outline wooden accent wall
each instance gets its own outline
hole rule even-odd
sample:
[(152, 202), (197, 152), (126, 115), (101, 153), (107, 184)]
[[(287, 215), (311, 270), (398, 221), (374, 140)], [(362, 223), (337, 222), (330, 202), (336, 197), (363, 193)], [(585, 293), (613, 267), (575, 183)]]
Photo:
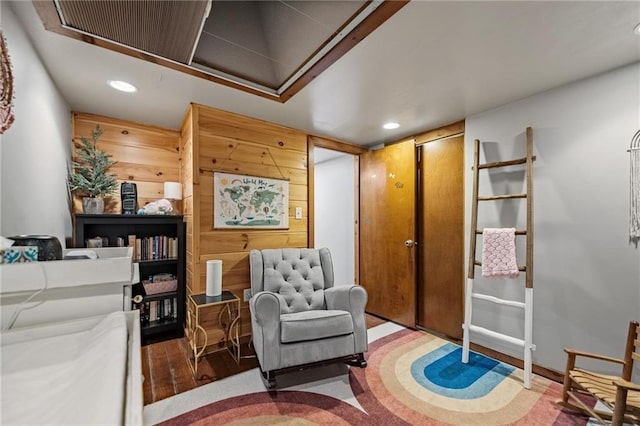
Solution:
[[(204, 293), (206, 286), (206, 260), (218, 259), (223, 261), (222, 290), (230, 290), (242, 299), (244, 289), (250, 288), (250, 281), (248, 256), (251, 249), (290, 247), (308, 247), (308, 168), (307, 135), (302, 132), (260, 120), (192, 103), (182, 126), (182, 140), (185, 195), (185, 215), (188, 221), (188, 257), (187, 261), (188, 289), (190, 293)], [(213, 172), (223, 172), (289, 180), (289, 230), (242, 229), (234, 230), (213, 229)], [(210, 344), (220, 344), (222, 338), (216, 310), (211, 309), (204, 322)], [(248, 303), (242, 302), (240, 335), (249, 335), (251, 331)], [(295, 219), (295, 207), (302, 207), (303, 219)]]
[(181, 166), (181, 179), (183, 190), (183, 215), (186, 226), (186, 266), (187, 294), (192, 294), (194, 254), (198, 251), (194, 234), (194, 217), (199, 217), (194, 212), (194, 205), (197, 205), (199, 189), (194, 183), (198, 173), (194, 173), (194, 146), (197, 154), (198, 138), (197, 124), (193, 119), (193, 112), (190, 107), (182, 122), (180, 138)]
[[(142, 207), (146, 203), (163, 198), (164, 181), (181, 182), (180, 168), (179, 131), (86, 113), (74, 112), (72, 116), (72, 128), (73, 140), (79, 142), (80, 135), (89, 138), (98, 124), (104, 131), (97, 144), (98, 148), (113, 156), (111, 159), (119, 162), (108, 171), (115, 174), (119, 182), (127, 181), (136, 183), (138, 195), (138, 206)], [(121, 213), (119, 186), (117, 190), (111, 197), (105, 197), (105, 213)], [(82, 198), (74, 194), (73, 203), (73, 213), (82, 213)], [(176, 202), (177, 208), (181, 210), (181, 202)]]

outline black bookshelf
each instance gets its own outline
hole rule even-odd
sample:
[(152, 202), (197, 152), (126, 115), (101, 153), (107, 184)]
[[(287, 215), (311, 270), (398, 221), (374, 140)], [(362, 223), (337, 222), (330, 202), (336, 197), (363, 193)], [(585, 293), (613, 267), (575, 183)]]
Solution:
[[(141, 282), (133, 286), (132, 296), (140, 295), (144, 298), (140, 304), (133, 303), (132, 309), (141, 309), (141, 336), (143, 344), (184, 336), (186, 300), (186, 228), (182, 215), (133, 215), (111, 214), (100, 215), (76, 214), (74, 226), (74, 247), (79, 248), (87, 247), (87, 240), (98, 237), (102, 238), (102, 246), (117, 247), (119, 243), (129, 247), (129, 236), (134, 236), (138, 239), (147, 239), (151, 240), (155, 237), (176, 238), (177, 242), (176, 256), (171, 258), (163, 258), (159, 255), (154, 259), (137, 260), (140, 273), (140, 279), (144, 280), (155, 274), (173, 274), (177, 280), (177, 287), (176, 291), (147, 295)], [(155, 303), (154, 313), (156, 317), (150, 317), (151, 303)], [(166, 308), (159, 313), (159, 307)], [(153, 248), (148, 252), (155, 253)]]

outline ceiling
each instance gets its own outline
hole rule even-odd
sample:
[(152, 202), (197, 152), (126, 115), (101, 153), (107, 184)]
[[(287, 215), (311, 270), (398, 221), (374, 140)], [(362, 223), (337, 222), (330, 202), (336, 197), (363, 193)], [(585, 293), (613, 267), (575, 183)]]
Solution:
[(46, 29), (69, 37), (155, 63), (280, 102), (286, 102), (309, 82), (408, 2), (404, 0), (391, 2), (354, 0), (342, 1), (296, 0), (271, 0), (249, 1), (227, 0), (90, 0), (50, 0), (33, 2)]
[[(518, 1), (514, 2), (455, 1), (437, 2), (413, 0), (401, 9), (286, 102), (280, 103), (156, 64), (92, 45), (45, 30), (32, 3), (23, 1), (8, 2), (32, 41), (55, 83), (74, 111), (93, 113), (178, 129), (190, 101), (270, 121), (318, 135), (363, 145), (374, 145), (395, 140), (460, 120), (464, 118), (555, 87), (640, 61), (640, 37), (632, 33), (640, 19), (640, 3), (631, 1), (577, 2)], [(106, 80), (128, 80), (140, 89), (134, 94), (118, 93), (107, 86)], [(383, 130), (382, 123), (395, 120), (401, 125), (397, 130)]]
[(205, 23), (193, 60), (203, 69), (210, 68), (227, 72), (271, 89), (278, 89), (327, 41), (347, 22), (359, 11), (365, 2), (360, 1), (213, 1), (210, 14)]

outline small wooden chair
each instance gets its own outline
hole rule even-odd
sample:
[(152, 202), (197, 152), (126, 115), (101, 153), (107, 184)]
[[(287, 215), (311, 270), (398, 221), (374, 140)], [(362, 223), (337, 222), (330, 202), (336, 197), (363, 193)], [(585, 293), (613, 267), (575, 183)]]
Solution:
[[(563, 398), (560, 404), (570, 409), (579, 411), (597, 419), (603, 424), (607, 424), (604, 419), (611, 420), (612, 426), (618, 426), (626, 422), (640, 425), (640, 384), (631, 382), (633, 371), (634, 360), (640, 361), (640, 324), (636, 321), (632, 321), (629, 325), (624, 360), (570, 349), (565, 349), (568, 355), (564, 379)], [(620, 376), (602, 374), (576, 367), (576, 359), (579, 356), (622, 365), (622, 371)], [(613, 415), (587, 406), (579, 397), (580, 394), (593, 396), (613, 411)]]

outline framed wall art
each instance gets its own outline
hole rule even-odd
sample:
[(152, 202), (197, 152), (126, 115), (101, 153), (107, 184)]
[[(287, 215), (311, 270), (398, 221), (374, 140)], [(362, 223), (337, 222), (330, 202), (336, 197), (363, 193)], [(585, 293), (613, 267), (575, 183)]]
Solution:
[(214, 228), (219, 229), (289, 229), (289, 182), (285, 180), (232, 174), (219, 172), (214, 172)]

